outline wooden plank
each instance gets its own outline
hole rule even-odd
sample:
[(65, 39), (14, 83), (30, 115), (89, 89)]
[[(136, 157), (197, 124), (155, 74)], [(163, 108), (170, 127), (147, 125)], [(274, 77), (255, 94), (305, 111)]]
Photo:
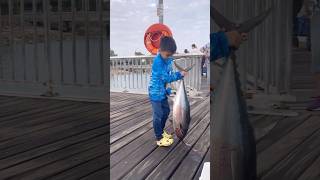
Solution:
[(69, 137), (59, 141), (44, 145), (40, 147), (11, 156), (7, 158), (3, 159), (0, 160), (0, 170), (14, 166), (18, 165), (20, 163), (26, 162), (31, 160), (45, 155), (59, 150), (63, 151), (63, 149), (73, 145), (87, 143), (85, 142), (93, 140), (96, 138), (103, 135), (107, 136), (108, 127), (101, 127), (92, 130)]
[[(62, 172), (51, 177), (52, 179), (57, 180), (79, 179), (82, 177), (84, 177), (90, 175), (90, 174), (95, 172), (98, 170), (108, 167), (108, 160), (105, 153), (102, 155), (81, 164), (78, 166), (71, 168), (73, 169), (68, 169)], [(107, 175), (105, 178), (101, 178), (101, 180), (104, 179), (106, 179)], [(82, 155), (81, 158), (83, 158)]]
[(152, 120), (151, 118), (148, 118), (130, 127), (126, 128), (123, 129), (123, 130), (112, 135), (111, 134), (110, 141), (111, 144), (115, 142), (123, 137), (128, 135), (129, 134), (133, 132), (137, 129), (148, 124), (151, 124)]
[[(42, 117), (29, 120), (31, 118), (29, 117), (20, 117), (20, 124), (18, 120), (17, 125), (13, 124), (9, 126), (5, 126), (1, 128), (0, 136), (1, 135), (3, 134), (2, 138), (0, 138), (0, 143), (4, 143), (2, 142), (7, 140), (38, 131), (43, 130), (62, 125), (64, 125), (74, 122), (72, 121), (77, 121), (82, 118), (88, 117), (89, 118), (95, 114), (104, 112), (104, 110), (95, 109), (93, 108), (89, 109), (77, 108), (78, 109), (69, 110), (68, 113), (64, 113), (48, 115), (46, 117), (42, 116)], [(80, 113), (79, 114), (79, 110), (84, 110)], [(22, 119), (26, 119), (26, 121), (22, 121)]]
[[(147, 107), (149, 108), (145, 108), (145, 111), (141, 111), (140, 113), (136, 113), (128, 116), (124, 118), (117, 121), (119, 123), (114, 124), (114, 122), (111, 122), (112, 128), (112, 133), (117, 132), (117, 129), (122, 128), (120, 127), (126, 126), (130, 127), (130, 124), (139, 122), (145, 119), (152, 117), (152, 111), (151, 107)], [(130, 114), (132, 113), (127, 113)]]
[(110, 176), (109, 167), (107, 168), (105, 168), (95, 172), (87, 176), (81, 178), (80, 180), (101, 180), (106, 179), (108, 178), (105, 178)]
[(318, 157), (310, 167), (308, 167), (298, 179), (299, 180), (313, 180), (320, 179), (320, 169), (319, 171), (320, 163), (320, 155), (318, 155)]
[(262, 119), (256, 121), (251, 125), (254, 127), (254, 131), (256, 142), (258, 142), (274, 128), (279, 122), (280, 121), (284, 119), (286, 117), (278, 116), (272, 116), (270, 117), (266, 117)]
[(198, 169), (197, 172), (193, 178), (195, 180), (199, 180), (200, 177), (202, 172), (203, 168), (205, 162), (210, 162), (210, 147), (206, 153), (205, 158), (202, 160), (201, 165)]
[[(85, 110), (93, 109), (97, 109), (104, 110), (104, 108), (100, 106), (92, 105), (70, 104), (62, 105), (60, 104), (56, 106), (50, 106), (50, 108), (44, 108), (46, 109), (38, 108), (39, 109), (38, 111), (34, 111), (32, 110), (25, 113), (19, 113), (15, 115), (11, 116), (8, 116), (7, 120), (13, 119), (9, 122), (3, 123), (1, 123), (1, 126), (10, 126), (10, 124), (18, 123), (22, 125), (22, 124), (30, 122), (36, 122), (38, 118), (39, 119), (44, 118), (42, 117), (51, 115), (60, 116), (70, 116), (71, 113), (74, 113), (74, 111), (82, 112), (86, 112)], [(24, 122), (21, 122), (20, 118), (24, 118)]]
[(111, 104), (110, 118), (116, 117), (117, 116), (121, 113), (125, 112), (133, 108), (139, 108), (145, 104), (148, 103), (149, 100), (141, 101), (137, 100), (139, 101), (132, 102), (132, 104), (130, 104), (126, 102), (125, 106), (119, 106), (115, 107)]
[(314, 133), (303, 142), (278, 163), (267, 173), (262, 178), (262, 180), (271, 180), (279, 178), (284, 179), (298, 179), (298, 178), (314, 161), (320, 154), (320, 130), (318, 130)]
[(79, 121), (79, 122), (68, 125), (62, 126), (57, 128), (57, 127), (44, 131), (34, 133), (29, 136), (19, 138), (14, 142), (4, 143), (6, 144), (1, 145), (1, 149), (2, 153), (0, 154), (0, 158), (5, 158), (31, 149), (40, 147), (40, 146), (54, 142), (71, 136), (91, 130), (96, 128), (105, 126), (106, 124), (105, 118), (101, 118), (97, 119), (99, 120), (86, 119), (86, 121)]
[[(160, 164), (155, 167), (153, 166), (154, 164), (150, 165), (146, 168), (144, 168), (144, 174), (139, 174), (139, 177), (147, 177), (144, 179), (157, 179), (161, 178), (168, 179), (172, 174), (177, 167), (201, 136), (204, 132), (209, 126), (210, 119), (208, 113), (203, 120), (198, 123), (194, 129), (185, 137), (184, 141), (178, 144), (176, 148), (166, 156), (162, 157), (164, 158), (160, 163)], [(127, 180), (130, 176), (129, 175), (133, 172), (137, 172), (135, 167), (126, 177), (127, 177)], [(155, 158), (153, 159), (158, 159), (159, 155), (161, 157), (160, 153), (156, 156), (152, 156)], [(151, 160), (152, 163), (155, 160)], [(136, 166), (136, 167), (140, 167), (141, 169), (141, 166)], [(144, 162), (148, 162), (147, 158), (146, 161)]]
[(282, 159), (290, 152), (294, 149), (307, 138), (320, 128), (320, 122), (318, 117), (311, 117), (308, 119), (299, 126), (297, 127), (279, 140), (263, 151), (259, 153), (257, 157), (257, 161), (261, 163), (257, 163), (257, 169), (259, 177), (263, 176), (266, 173)]
[(260, 139), (256, 146), (257, 146), (257, 150), (256, 148), (257, 153), (261, 153), (262, 151), (276, 142), (284, 136), (302, 123), (312, 115), (309, 114), (305, 114), (298, 117), (294, 117), (286, 118), (282, 120), (266, 135)]
[[(43, 179), (54, 175), (69, 169), (73, 167), (78, 166), (93, 159), (101, 156), (106, 155), (107, 149), (107, 148), (106, 144), (97, 144), (97, 142), (95, 146), (85, 150), (85, 146), (81, 148), (81, 152), (74, 154), (75, 150), (72, 150), (73, 155), (65, 156), (65, 158), (64, 158), (46, 165), (35, 168), (20, 175), (14, 177), (19, 179), (20, 178), (26, 180)], [(102, 142), (100, 138), (98, 142)], [(40, 164), (37, 161), (36, 165)], [(106, 164), (107, 162), (108, 161), (103, 162)], [(48, 162), (49, 159), (45, 161)]]
[[(119, 163), (112, 167), (111, 172), (111, 179), (115, 178), (116, 179), (121, 177), (124, 175), (135, 166), (140, 162), (147, 156), (157, 148), (154, 141), (154, 137), (153, 136), (148, 138), (146, 143), (134, 151), (129, 151), (132, 153), (127, 156), (127, 157), (122, 159)], [(190, 125), (190, 131), (192, 130), (197, 123), (197, 122), (201, 120), (201, 118), (208, 114), (208, 111), (200, 111), (198, 110), (204, 107), (208, 107), (209, 100), (206, 100), (205, 102), (193, 109), (191, 110), (193, 110), (191, 115), (193, 120)], [(169, 151), (170, 153), (170, 149), (171, 149), (174, 148), (177, 143), (176, 143), (170, 147), (169, 148), (169, 149), (165, 148), (159, 148), (159, 151)], [(153, 160), (157, 160), (159, 158), (157, 158)], [(197, 117), (197, 119), (194, 118)], [(133, 156), (134, 153), (134, 158)]]
[(174, 179), (192, 179), (196, 174), (198, 169), (201, 165), (202, 160), (203, 160), (210, 146), (210, 126), (209, 126), (199, 139), (192, 149), (191, 150), (183, 160), (179, 166), (173, 173), (173, 175), (169, 178)]
[[(4, 178), (5, 179), (10, 177), (15, 176), (15, 178), (19, 179), (19, 177), (25, 179), (30, 176), (32, 171), (39, 172), (39, 170), (44, 171), (42, 168), (44, 168), (49, 165), (58, 162), (66, 164), (72, 163), (69, 158), (82, 152), (86, 152), (86, 151), (94, 149), (97, 151), (97, 155), (102, 149), (102, 154), (107, 152), (106, 151), (106, 145), (102, 143), (105, 139), (104, 135), (101, 136), (96, 138), (92, 140), (69, 146), (69, 147), (47, 154), (38, 157), (9, 168), (0, 171), (0, 177)], [(59, 167), (57, 166), (52, 168), (55, 169)], [(28, 172), (29, 176), (26, 174)], [(97, 149), (95, 148), (100, 147)], [(83, 158), (78, 158), (81, 159)]]
[[(148, 142), (149, 138), (154, 136), (154, 130), (150, 128), (149, 130), (137, 138), (135, 138), (130, 142), (124, 146), (123, 144), (123, 147), (116, 149), (119, 151), (116, 151), (112, 149), (115, 145), (112, 145), (110, 151), (111, 155), (110, 160), (110, 166), (111, 168), (122, 160), (129, 155), (138, 148)], [(166, 128), (168, 125), (167, 123), (167, 125)]]
[(39, 107), (40, 105), (44, 106), (45, 104), (49, 105), (45, 102), (35, 102), (24, 101), (20, 102), (13, 102), (9, 104), (5, 104), (8, 105), (4, 108), (3, 106), (0, 110), (0, 116), (1, 118), (4, 117), (11, 115), (13, 115), (17, 113), (24, 112), (34, 109), (35, 107)]
[[(17, 113), (9, 116), (4, 117), (0, 124), (2, 127), (7, 126), (15, 125), (20, 124), (18, 125), (28, 122), (30, 120), (34, 121), (34, 119), (38, 119), (44, 116), (46, 116), (52, 114), (60, 115), (64, 113), (62, 112), (68, 112), (68, 110), (80, 106), (75, 105), (71, 105), (65, 104), (67, 105), (59, 105), (47, 106), (47, 108), (34, 108), (38, 110), (31, 110), (25, 111), (21, 113)], [(25, 119), (21, 122), (21, 118)], [(63, 113), (58, 113), (61, 112)]]
[[(112, 154), (119, 150), (121, 148), (137, 138), (147, 132), (151, 129), (152, 129), (152, 124), (150, 123), (138, 129), (133, 133), (122, 138), (121, 139), (120, 141), (117, 141), (111, 145), (110, 149), (110, 153)], [(154, 137), (154, 135), (153, 135), (149, 137)]]

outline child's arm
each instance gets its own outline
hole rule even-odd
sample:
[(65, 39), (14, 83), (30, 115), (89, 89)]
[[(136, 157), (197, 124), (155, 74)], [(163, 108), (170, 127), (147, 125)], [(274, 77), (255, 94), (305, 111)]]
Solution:
[(235, 31), (224, 32), (212, 33), (210, 36), (211, 49), (210, 54), (210, 60), (213, 61), (222, 57), (228, 57), (230, 53), (230, 47), (237, 49), (238, 49), (242, 42), (247, 40), (247, 33), (239, 33), (238, 31), (234, 30)]
[(210, 41), (211, 45), (210, 56), (210, 61), (213, 61), (218, 59), (222, 57), (226, 57), (229, 56), (229, 52), (230, 54), (228, 39), (225, 33), (223, 32), (217, 32), (219, 33), (214, 33), (210, 34)]
[(183, 78), (183, 76), (181, 72), (174, 72), (172, 71), (172, 67), (170, 67), (170, 71), (173, 73), (168, 74), (164, 68), (162, 66), (161, 60), (156, 58), (154, 62), (153, 63), (152, 69), (153, 73), (160, 77), (161, 80), (166, 83), (170, 83), (181, 79)]

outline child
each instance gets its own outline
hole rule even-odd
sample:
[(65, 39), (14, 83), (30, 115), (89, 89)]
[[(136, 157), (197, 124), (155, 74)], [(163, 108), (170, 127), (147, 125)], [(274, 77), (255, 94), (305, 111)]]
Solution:
[(173, 60), (171, 56), (175, 53), (177, 48), (174, 39), (171, 37), (164, 36), (161, 40), (160, 43), (159, 53), (157, 55), (154, 59), (152, 67), (152, 71), (150, 83), (148, 88), (149, 92), (149, 98), (151, 102), (152, 106), (153, 114), (153, 126), (155, 134), (156, 140), (156, 144), (159, 146), (170, 146), (173, 142), (173, 136), (164, 131), (165, 124), (170, 112), (170, 110), (167, 97), (170, 93), (170, 89), (166, 89), (166, 84), (175, 81), (182, 79), (188, 72), (173, 72), (172, 66)]

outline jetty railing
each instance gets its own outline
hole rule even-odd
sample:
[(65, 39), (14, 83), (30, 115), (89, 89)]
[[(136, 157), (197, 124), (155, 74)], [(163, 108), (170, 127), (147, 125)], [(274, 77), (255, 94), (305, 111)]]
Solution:
[(106, 0), (98, 0), (94, 1), (88, 0), (77, 1), (73, 0), (67, 1), (58, 0), (54, 1), (42, 0), (21, 0), (17, 1), (9, 0), (3, 0), (0, 4), (0, 94), (12, 94), (24, 96), (33, 96), (62, 97), (99, 100), (105, 101), (107, 88), (107, 52), (109, 51), (107, 45), (109, 20), (106, 15), (108, 13)]
[[(248, 0), (240, 3), (233, 0), (215, 1), (214, 6), (224, 15), (229, 19), (235, 22), (242, 22), (258, 15), (272, 6), (272, 11), (265, 21), (248, 34), (248, 41), (242, 44), (240, 49), (237, 52), (237, 62), (243, 91), (252, 90), (264, 95), (281, 96), (290, 94), (291, 86), (290, 84), (291, 80), (291, 43), (293, 27), (292, 24), (292, 10), (293, 4), (292, 0), (274, 1), (260, 0), (262, 1)], [(213, 30), (214, 32), (219, 30), (219, 26), (213, 26)]]
[[(154, 56), (130, 56), (126, 57), (110, 57), (110, 90), (116, 92), (126, 92), (147, 94), (148, 90), (148, 86), (151, 74), (152, 63)], [(189, 71), (189, 75), (184, 78), (185, 84), (189, 91), (196, 92), (200, 91), (201, 85), (201, 62), (202, 54), (185, 54), (181, 55), (175, 55), (174, 58), (176, 60), (177, 64), (184, 68), (193, 65), (195, 66)], [(176, 83), (171, 83), (171, 88), (176, 89), (177, 85)], [(177, 71), (176, 67), (173, 68)]]

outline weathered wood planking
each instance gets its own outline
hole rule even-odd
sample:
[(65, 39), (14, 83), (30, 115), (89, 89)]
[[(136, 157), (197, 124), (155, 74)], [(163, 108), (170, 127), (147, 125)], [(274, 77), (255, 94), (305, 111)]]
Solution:
[(304, 142), (306, 138), (307, 138), (320, 128), (320, 124), (319, 117), (313, 117), (309, 118), (302, 123), (302, 124), (291, 131), (283, 137), (274, 143), (266, 149), (258, 154), (258, 162), (264, 162), (262, 163), (258, 163), (257, 169), (260, 176), (263, 175), (272, 168), (280, 161), (284, 158), (285, 158), (288, 153), (292, 151), (303, 142)]
[(107, 106), (103, 103), (98, 103), (80, 102), (61, 100), (37, 99), (29, 98), (0, 96), (0, 115), (0, 147), (1, 151), (0, 158), (0, 175), (1, 179), (9, 178), (14, 179), (47, 179), (55, 177), (58, 179), (75, 179), (88, 177), (103, 171), (104, 168), (108, 166), (107, 154), (108, 148), (106, 140), (109, 135), (109, 129), (106, 116), (107, 112)]
[[(111, 153), (115, 153), (111, 155), (111, 179), (128, 178), (133, 177), (130, 173), (133, 172), (137, 172), (137, 169), (143, 168), (144, 174), (149, 175), (144, 172), (148, 172), (143, 167), (144, 161), (148, 159), (152, 160), (154, 165), (156, 166), (159, 162), (153, 160), (156, 159), (161, 160), (161, 158), (154, 158), (162, 153), (159, 151), (168, 151), (168, 148), (157, 148), (155, 144), (151, 120), (151, 113), (149, 119), (149, 124), (144, 126), (145, 131), (142, 135), (139, 131), (133, 131), (135, 136), (136, 133), (140, 134), (137, 139), (133, 138), (131, 143), (127, 141), (127, 144), (121, 143), (124, 139), (119, 140), (114, 144), (111, 145)], [(205, 114), (209, 114), (209, 99), (206, 100), (206, 104), (200, 99), (194, 102), (190, 101), (192, 107), (192, 116), (197, 118), (194, 124), (202, 119), (200, 118), (205, 116)], [(123, 147), (118, 146), (117, 150), (114, 150), (114, 146), (120, 143)], [(140, 179), (142, 174), (139, 174), (139, 176), (134, 175), (135, 178)], [(207, 107), (207, 111), (202, 110), (204, 108)], [(171, 148), (176, 147), (177, 142)], [(130, 172), (127, 176), (126, 172)], [(191, 125), (192, 128), (195, 124)], [(132, 137), (130, 136), (124, 136), (127, 137)], [(150, 165), (149, 167), (151, 172)], [(125, 177), (122, 176), (126, 175)]]

